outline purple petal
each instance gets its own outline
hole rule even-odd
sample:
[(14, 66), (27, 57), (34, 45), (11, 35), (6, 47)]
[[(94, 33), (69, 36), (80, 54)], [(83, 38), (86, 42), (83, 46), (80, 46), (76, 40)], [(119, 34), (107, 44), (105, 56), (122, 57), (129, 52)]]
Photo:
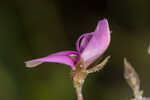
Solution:
[(25, 62), (27, 68), (28, 67), (34, 67), (38, 66), (38, 65), (43, 63), (46, 62), (52, 62), (64, 64), (68, 65), (72, 67), (74, 67), (76, 63), (77, 63), (80, 58), (79, 53), (75, 51), (64, 51), (60, 52), (48, 55), (48, 56), (37, 59), (35, 59)]
[(92, 33), (85, 33), (87, 34), (82, 34), (78, 39), (76, 43), (76, 47), (77, 51), (81, 53), (87, 45), (92, 36)]
[(106, 19), (99, 21), (95, 31), (93, 32), (92, 33), (92, 37), (89, 41), (86, 47), (86, 49), (85, 47), (81, 55), (81, 56), (84, 60), (85, 64), (85, 66), (87, 66), (95, 61), (98, 57), (102, 55), (108, 47), (110, 42), (110, 31), (108, 23)]

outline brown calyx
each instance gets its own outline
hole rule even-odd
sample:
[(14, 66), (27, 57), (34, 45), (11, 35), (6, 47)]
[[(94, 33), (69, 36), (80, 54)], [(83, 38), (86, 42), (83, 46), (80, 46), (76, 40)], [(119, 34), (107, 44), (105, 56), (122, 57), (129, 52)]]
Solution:
[(88, 74), (86, 68), (84, 66), (83, 59), (81, 59), (76, 65), (74, 70), (73, 68), (71, 75), (72, 73), (72, 78), (75, 88), (82, 87), (82, 86), (87, 75)]

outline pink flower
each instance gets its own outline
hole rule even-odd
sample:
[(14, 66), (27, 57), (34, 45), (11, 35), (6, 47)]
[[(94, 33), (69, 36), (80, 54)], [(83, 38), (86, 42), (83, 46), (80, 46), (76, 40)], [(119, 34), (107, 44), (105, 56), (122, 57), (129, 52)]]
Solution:
[(110, 31), (109, 26), (107, 20), (108, 19), (104, 19), (99, 21), (96, 28), (94, 32), (84, 34), (79, 37), (76, 43), (76, 51), (63, 51), (51, 54), (45, 57), (40, 58), (31, 60), (26, 62), (25, 63), (27, 67), (32, 68), (30, 67), (35, 67), (45, 62), (53, 62), (58, 63), (65, 64), (74, 68), (78, 62), (82, 59), (83, 60), (83, 64), (86, 69), (91, 63), (92, 63), (105, 52), (108, 47), (110, 43)]

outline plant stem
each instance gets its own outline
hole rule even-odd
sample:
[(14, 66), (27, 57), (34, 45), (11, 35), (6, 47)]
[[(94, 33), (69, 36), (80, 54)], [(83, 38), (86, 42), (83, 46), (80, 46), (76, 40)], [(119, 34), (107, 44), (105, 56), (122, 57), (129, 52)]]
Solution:
[(74, 88), (76, 89), (77, 99), (78, 100), (83, 100), (82, 90), (82, 86)]

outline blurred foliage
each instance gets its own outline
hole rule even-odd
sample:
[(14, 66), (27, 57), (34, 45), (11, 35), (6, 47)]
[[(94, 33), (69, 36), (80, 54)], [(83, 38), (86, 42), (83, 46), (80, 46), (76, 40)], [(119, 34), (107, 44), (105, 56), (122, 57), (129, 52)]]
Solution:
[(147, 50), (150, 43), (150, 5), (150, 0), (78, 0), (11, 0), (1, 0), (0, 3), (0, 96), (1, 100), (76, 100), (76, 95), (70, 79), (70, 68), (60, 64), (50, 63), (43, 64), (36, 68), (31, 69), (25, 68), (24, 61), (39, 57), (45, 56), (51, 53), (64, 50), (75, 50), (75, 41), (82, 33), (91, 32), (95, 28), (97, 21), (103, 18), (108, 18), (112, 32), (112, 38), (111, 45), (105, 55), (111, 55), (112, 57), (108, 65), (100, 72), (90, 75), (86, 81), (83, 91), (84, 96), (86, 100), (126, 100), (132, 96), (131, 91), (123, 77), (123, 58), (125, 55), (138, 72), (141, 79), (142, 87), (145, 93), (145, 95), (150, 96), (150, 82), (149, 78), (150, 68), (150, 55), (148, 55)]

